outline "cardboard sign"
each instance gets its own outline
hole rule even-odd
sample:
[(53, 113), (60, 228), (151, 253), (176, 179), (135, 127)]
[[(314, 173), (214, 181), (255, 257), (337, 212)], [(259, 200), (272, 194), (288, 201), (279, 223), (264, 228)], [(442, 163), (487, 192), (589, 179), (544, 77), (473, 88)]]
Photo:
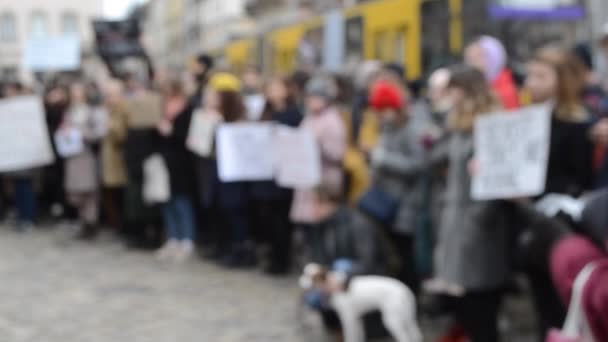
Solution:
[(48, 165), (54, 161), (54, 156), (46, 123), (41, 99), (35, 96), (24, 96), (0, 100), (0, 172), (17, 171)]
[(309, 131), (285, 127), (281, 127), (277, 129), (275, 138), (278, 164), (276, 180), (279, 185), (283, 187), (297, 189), (311, 189), (317, 187), (321, 182), (321, 158), (318, 146), (314, 136)]
[(218, 115), (214, 115), (207, 113), (205, 113), (201, 110), (197, 110), (193, 115), (188, 134), (186, 145), (191, 151), (202, 157), (208, 157), (212, 155), (215, 136), (215, 130), (221, 121), (221, 117)]
[(472, 197), (476, 200), (508, 199), (512, 198), (536, 196), (544, 192), (545, 187), (549, 154), (551, 118), (550, 108), (546, 106), (531, 106), (515, 112), (490, 114), (479, 118), (475, 125), (475, 158), (479, 164), (479, 168), (472, 181)]
[(56, 38), (35, 38), (28, 41), (25, 49), (24, 60), (24, 65), (29, 69), (35, 71), (68, 71), (79, 70), (81, 63), (81, 56), (80, 43), (78, 37), (65, 36)]
[(85, 149), (83, 136), (81, 131), (72, 127), (68, 127), (63, 129), (59, 130), (55, 133), (54, 139), (57, 151), (60, 156), (64, 158), (69, 158), (81, 154)]
[(217, 154), (219, 177), (224, 182), (272, 180), (274, 178), (275, 164), (275, 158), (273, 132), (273, 125), (270, 123), (234, 123), (220, 125), (217, 132)]

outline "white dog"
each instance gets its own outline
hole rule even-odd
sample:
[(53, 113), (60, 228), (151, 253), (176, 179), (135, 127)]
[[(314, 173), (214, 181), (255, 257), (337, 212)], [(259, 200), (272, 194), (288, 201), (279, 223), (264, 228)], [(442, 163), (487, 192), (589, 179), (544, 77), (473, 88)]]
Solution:
[(300, 280), (301, 287), (305, 290), (319, 289), (330, 295), (329, 304), (337, 313), (342, 324), (345, 342), (365, 342), (365, 333), (361, 316), (378, 310), (382, 315), (383, 322), (386, 328), (397, 342), (422, 342), (422, 336), (416, 320), (416, 300), (410, 289), (400, 282), (390, 278), (378, 276), (354, 276), (348, 285), (344, 288), (345, 278), (341, 273), (329, 272), (324, 268), (315, 264), (307, 265)]

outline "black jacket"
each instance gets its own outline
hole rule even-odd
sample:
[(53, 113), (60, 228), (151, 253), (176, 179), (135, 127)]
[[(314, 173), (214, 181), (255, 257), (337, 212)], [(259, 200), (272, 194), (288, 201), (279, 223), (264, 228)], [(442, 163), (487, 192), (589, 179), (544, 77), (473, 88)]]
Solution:
[(185, 147), (193, 112), (193, 108), (188, 106), (177, 116), (173, 124), (173, 130), (172, 134), (166, 137), (160, 137), (160, 150), (169, 171), (171, 191), (173, 195), (190, 195), (194, 193), (194, 173), (193, 154)]
[(551, 124), (551, 135), (550, 150), (546, 188), (545, 192), (550, 193), (565, 194), (577, 197), (586, 191), (592, 189), (594, 176), (593, 169), (593, 155), (594, 147), (588, 136), (591, 122), (580, 123), (568, 122), (557, 119), (554, 114)]
[[(254, 200), (281, 201), (290, 199), (292, 194), (292, 190), (279, 187), (274, 181), (265, 181), (263, 182), (255, 182), (251, 184), (251, 195)], [(290, 106), (285, 110), (272, 113), (272, 117), (271, 120), (279, 124), (291, 127), (298, 127), (300, 124), (303, 118), (302, 114), (296, 106)]]

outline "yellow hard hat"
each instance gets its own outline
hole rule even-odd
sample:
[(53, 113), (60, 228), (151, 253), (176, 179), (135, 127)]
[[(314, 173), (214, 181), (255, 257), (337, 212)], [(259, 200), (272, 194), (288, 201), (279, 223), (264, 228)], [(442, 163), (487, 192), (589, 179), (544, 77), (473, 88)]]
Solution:
[(226, 91), (241, 92), (241, 82), (234, 74), (222, 72), (217, 74), (213, 75), (209, 82), (209, 84), (214, 90), (219, 91)]

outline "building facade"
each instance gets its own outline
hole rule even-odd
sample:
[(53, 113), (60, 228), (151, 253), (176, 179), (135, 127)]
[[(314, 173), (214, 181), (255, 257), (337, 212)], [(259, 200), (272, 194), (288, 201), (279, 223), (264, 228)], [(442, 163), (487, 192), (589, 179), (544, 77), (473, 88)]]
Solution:
[(5, 80), (18, 80), (27, 81), (31, 80), (31, 72), (23, 67), (23, 57), (25, 48), (29, 39), (34, 38), (57, 37), (64, 35), (78, 35), (84, 52), (91, 51), (93, 44), (93, 33), (91, 21), (97, 19), (103, 15), (103, 1), (61, 0), (50, 1), (46, 0), (0, 0), (0, 77)]

